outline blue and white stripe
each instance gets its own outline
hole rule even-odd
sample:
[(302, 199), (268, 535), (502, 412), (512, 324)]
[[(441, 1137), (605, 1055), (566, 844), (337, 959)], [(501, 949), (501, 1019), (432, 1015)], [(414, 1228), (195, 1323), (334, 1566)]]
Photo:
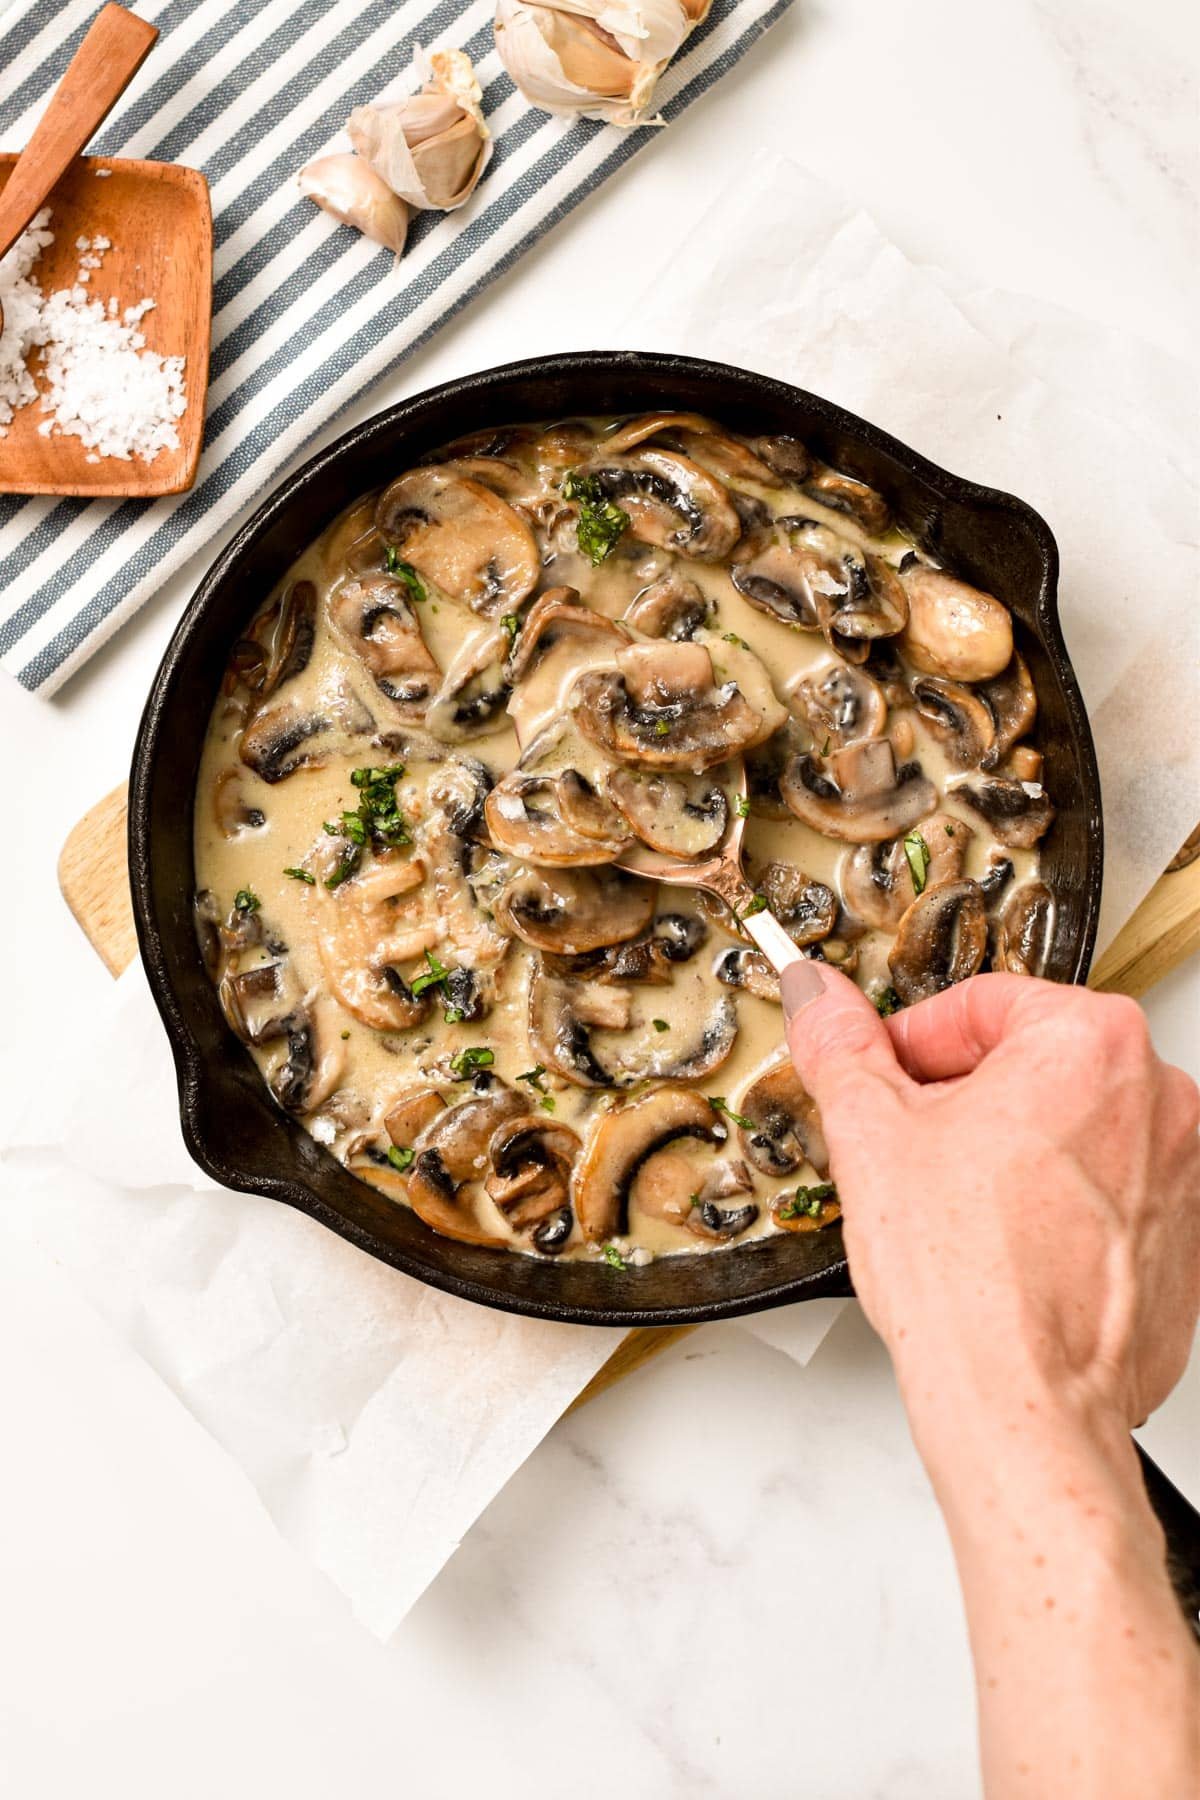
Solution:
[[(647, 142), (651, 134), (552, 117), (527, 106), (498, 62), (492, 36), (493, 0), (214, 0), (140, 0), (138, 8), (163, 34), (148, 63), (91, 147), (96, 153), (178, 161), (204, 170), (210, 183), (214, 216), (214, 320), (205, 446), (196, 485), (187, 495), (147, 503), (0, 497), (0, 662), (28, 688), (51, 694), (175, 571), (251, 504), (343, 410), (404, 359)], [(299, 199), (291, 177), (337, 136), (350, 109), (395, 84), (417, 44), (464, 47), (476, 64), (496, 153), (472, 201), (457, 213), (417, 215), (401, 265)], [(0, 17), (0, 144), (23, 144), (95, 11), (95, 0), (19, 0)], [(661, 112), (672, 120), (708, 89), (786, 8), (790, 0), (718, 0), (659, 85)]]

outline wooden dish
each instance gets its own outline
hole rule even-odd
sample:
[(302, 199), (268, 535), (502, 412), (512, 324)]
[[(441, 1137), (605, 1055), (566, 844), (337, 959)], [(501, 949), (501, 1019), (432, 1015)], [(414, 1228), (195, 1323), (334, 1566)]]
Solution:
[[(73, 284), (79, 260), (76, 239), (106, 236), (113, 244), (92, 276), (91, 290), (97, 298), (116, 297), (122, 310), (148, 296), (157, 301), (141, 325), (149, 350), (186, 358), (187, 409), (177, 424), (179, 449), (162, 449), (152, 461), (106, 457), (88, 463), (88, 451), (77, 437), (39, 434), (47, 415), (36, 401), (18, 411), (0, 444), (0, 493), (94, 497), (148, 498), (187, 491), (194, 482), (202, 446), (211, 326), (212, 226), (207, 181), (199, 171), (156, 162), (86, 157), (75, 160), (49, 196), (54, 237), (31, 273), (46, 293)], [(0, 193), (8, 181), (17, 156), (0, 153)]]

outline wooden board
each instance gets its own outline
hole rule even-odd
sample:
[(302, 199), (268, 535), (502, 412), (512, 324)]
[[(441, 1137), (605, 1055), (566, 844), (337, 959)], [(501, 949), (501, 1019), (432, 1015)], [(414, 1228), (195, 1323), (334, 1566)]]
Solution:
[[(122, 973), (134, 958), (137, 947), (127, 875), (125, 836), (128, 792), (123, 784), (90, 809), (70, 833), (59, 860), (59, 879), (62, 893), (80, 926), (114, 977)], [(1184, 868), (1164, 874), (1092, 970), (1089, 986), (1138, 997), (1200, 947), (1200, 861), (1200, 857)], [(633, 1330), (572, 1403), (573, 1410), (626, 1376), (696, 1327)]]
[[(184, 355), (187, 408), (176, 426), (180, 446), (161, 450), (153, 460), (100, 457), (92, 463), (80, 438), (39, 432), (49, 416), (36, 401), (18, 410), (0, 445), (0, 493), (149, 498), (188, 490), (195, 480), (203, 437), (211, 326), (212, 224), (207, 182), (199, 171), (160, 163), (98, 157), (77, 158), (49, 196), (53, 241), (30, 272), (45, 294), (74, 284), (80, 256), (76, 239), (105, 237), (112, 243), (90, 280), (89, 293), (101, 301), (115, 295), (122, 311), (148, 297), (156, 301), (140, 326), (148, 348), (163, 356)], [(7, 181), (17, 157), (0, 153), (0, 193)], [(28, 363), (36, 379), (39, 363), (35, 353)]]

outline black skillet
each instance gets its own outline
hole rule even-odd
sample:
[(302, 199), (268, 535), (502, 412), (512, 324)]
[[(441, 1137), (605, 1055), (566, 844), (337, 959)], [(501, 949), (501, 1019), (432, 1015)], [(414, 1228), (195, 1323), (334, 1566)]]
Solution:
[[(791, 1235), (723, 1255), (665, 1259), (618, 1274), (608, 1267), (499, 1255), (445, 1239), (353, 1177), (271, 1101), (255, 1067), (228, 1030), (201, 962), (192, 921), (193, 869), (191, 803), (206, 726), (230, 647), (251, 614), (297, 555), (342, 509), (425, 454), (462, 434), (511, 422), (664, 409), (700, 411), (738, 430), (795, 434), (823, 459), (878, 488), (921, 546), (1008, 604), (1040, 698), (1036, 740), (1059, 813), (1042, 849), (1042, 868), (1059, 904), (1047, 974), (1060, 981), (1084, 982), (1094, 941), (1102, 878), (1101, 800), (1096, 759), (1082, 699), (1061, 635), (1056, 607), (1057, 549), (1046, 523), (1022, 501), (949, 475), (880, 430), (813, 394), (733, 367), (657, 354), (583, 351), (464, 377), (417, 396), (357, 426), (281, 484), (212, 564), (171, 640), (150, 692), (135, 747), (130, 786), (129, 861), (140, 952), (178, 1067), (182, 1129), (191, 1155), (218, 1183), (291, 1203), (369, 1253), (440, 1289), (483, 1304), (550, 1320), (631, 1327), (691, 1324), (851, 1290), (839, 1231)], [(1196, 1535), (1187, 1556), (1200, 1584), (1200, 1517), (1193, 1514)]]

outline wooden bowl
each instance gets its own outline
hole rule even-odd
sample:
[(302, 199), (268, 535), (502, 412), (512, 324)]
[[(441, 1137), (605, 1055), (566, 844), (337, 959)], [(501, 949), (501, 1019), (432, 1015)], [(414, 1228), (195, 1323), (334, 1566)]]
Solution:
[[(36, 401), (18, 411), (0, 443), (0, 493), (147, 498), (185, 492), (194, 482), (202, 445), (210, 345), (212, 265), (212, 222), (206, 179), (199, 171), (156, 162), (87, 157), (77, 159), (50, 195), (52, 242), (31, 272), (45, 292), (73, 285), (78, 265), (77, 238), (104, 236), (112, 242), (90, 284), (97, 298), (116, 297), (122, 310), (148, 296), (157, 301), (141, 325), (148, 348), (162, 355), (184, 355), (188, 407), (177, 425), (179, 449), (164, 449), (151, 461), (103, 457), (92, 463), (80, 438), (38, 433), (48, 416)], [(17, 156), (0, 153), (0, 192), (8, 179)]]

